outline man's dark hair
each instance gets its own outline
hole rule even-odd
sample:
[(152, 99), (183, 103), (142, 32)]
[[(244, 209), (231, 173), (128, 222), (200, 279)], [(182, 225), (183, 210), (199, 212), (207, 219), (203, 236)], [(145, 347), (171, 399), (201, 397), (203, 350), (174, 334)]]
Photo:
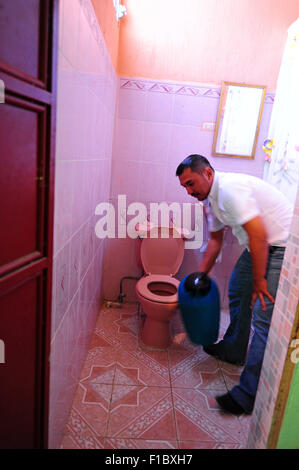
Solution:
[(178, 176), (182, 174), (185, 169), (189, 168), (193, 171), (198, 173), (201, 174), (204, 169), (208, 167), (209, 168), (210, 168), (214, 171), (213, 167), (210, 164), (208, 160), (204, 156), (196, 154), (192, 154), (194, 155), (190, 155), (183, 160), (177, 168), (176, 172), (176, 176)]

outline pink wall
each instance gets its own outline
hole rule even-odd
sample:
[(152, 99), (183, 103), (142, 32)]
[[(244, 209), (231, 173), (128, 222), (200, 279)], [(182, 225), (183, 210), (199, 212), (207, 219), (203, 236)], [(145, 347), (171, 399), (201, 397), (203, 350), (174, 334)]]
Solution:
[(116, 18), (113, 2), (113, 0), (91, 0), (94, 9), (99, 25), (104, 37), (107, 49), (109, 53), (112, 63), (116, 72), (117, 69), (118, 54), (119, 40), (119, 25)]
[(60, 0), (58, 85), (55, 202), (52, 330), (50, 368), (50, 406), (49, 445), (51, 449), (59, 447), (65, 423), (72, 401), (101, 302), (102, 274), (102, 264), (105, 242), (95, 237), (95, 208), (99, 201), (107, 201), (109, 197), (112, 151), (112, 142), (117, 85), (116, 75), (92, 6), (89, 0)]
[[(143, 202), (148, 208), (150, 202), (192, 202), (192, 199), (180, 185), (175, 173), (178, 164), (189, 154), (198, 153), (206, 156), (216, 170), (225, 171), (243, 172), (261, 177), (263, 173), (264, 157), (262, 146), (267, 134), (274, 96), (268, 93), (266, 97), (258, 141), (256, 155), (253, 160), (211, 156), (213, 133), (202, 129), (203, 121), (215, 122), (219, 103), (220, 87), (189, 84), (176, 82), (166, 82), (121, 78), (120, 85), (116, 126), (114, 136), (111, 191), (110, 196), (112, 204), (117, 208), (117, 196), (124, 193), (127, 197), (127, 206), (132, 202)], [(119, 281), (124, 276), (137, 276), (142, 273), (136, 262), (136, 240), (126, 239), (108, 240), (104, 270), (104, 298), (115, 301), (119, 292)], [(234, 263), (241, 249), (229, 230), (225, 239), (222, 262), (216, 265), (211, 274), (218, 283), (222, 297), (222, 306), (227, 306), (227, 282)], [(186, 274), (197, 270), (202, 254), (197, 250), (186, 250), (183, 264), (177, 276), (179, 280)], [(133, 281), (128, 281), (124, 285), (127, 296), (125, 300), (136, 300)], [(113, 257), (113, 268), (110, 266)]]
[(157, 80), (168, 80), (219, 84), (222, 80), (267, 85), (269, 91), (275, 91), (286, 35), (287, 28), (299, 15), (299, 0), (169, 0), (123, 0), (129, 14), (121, 20), (118, 72), (120, 76), (146, 78)]

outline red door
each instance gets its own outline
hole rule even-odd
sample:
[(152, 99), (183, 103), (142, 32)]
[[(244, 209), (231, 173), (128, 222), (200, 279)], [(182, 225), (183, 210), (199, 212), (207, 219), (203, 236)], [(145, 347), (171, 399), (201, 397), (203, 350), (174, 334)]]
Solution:
[(57, 0), (0, 0), (0, 77), (5, 87), (5, 102), (0, 104), (0, 346), (0, 448), (38, 448), (47, 447), (49, 360), (52, 259), (55, 127), (57, 32)]

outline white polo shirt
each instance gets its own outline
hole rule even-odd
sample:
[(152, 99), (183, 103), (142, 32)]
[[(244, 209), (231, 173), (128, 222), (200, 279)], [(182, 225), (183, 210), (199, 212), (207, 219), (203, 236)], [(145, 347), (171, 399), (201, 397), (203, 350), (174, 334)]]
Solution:
[(245, 174), (224, 172), (215, 171), (212, 186), (208, 198), (212, 210), (208, 213), (208, 226), (210, 232), (217, 231), (227, 225), (232, 227), (232, 232), (237, 238), (240, 244), (248, 247), (248, 236), (242, 225), (259, 215), (265, 226), (267, 233), (267, 240), (270, 245), (285, 246), (289, 233), (293, 211), (293, 206), (283, 194), (273, 186), (259, 178)]

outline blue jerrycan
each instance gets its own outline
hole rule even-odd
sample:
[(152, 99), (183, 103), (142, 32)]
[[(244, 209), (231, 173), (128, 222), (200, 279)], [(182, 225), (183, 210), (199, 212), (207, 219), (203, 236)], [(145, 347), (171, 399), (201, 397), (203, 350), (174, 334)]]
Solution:
[(188, 336), (192, 343), (205, 346), (216, 342), (218, 338), (220, 317), (220, 297), (218, 288), (215, 282), (208, 276), (205, 273), (195, 272), (183, 278), (179, 285), (178, 292), (179, 311)]

